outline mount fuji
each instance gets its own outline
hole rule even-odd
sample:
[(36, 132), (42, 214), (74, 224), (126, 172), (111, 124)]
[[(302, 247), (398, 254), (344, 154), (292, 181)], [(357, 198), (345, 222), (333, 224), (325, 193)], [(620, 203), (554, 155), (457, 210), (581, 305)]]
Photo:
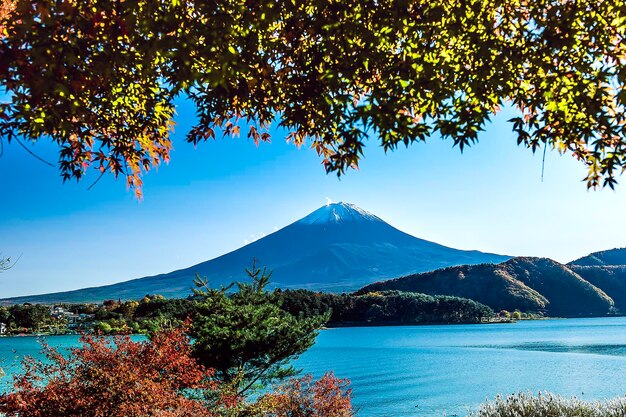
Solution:
[(138, 299), (147, 294), (159, 294), (169, 297), (186, 297), (190, 292), (195, 274), (206, 277), (212, 286), (217, 286), (245, 278), (244, 268), (250, 265), (253, 259), (257, 258), (257, 265), (264, 266), (273, 271), (271, 282), (279, 288), (301, 288), (329, 291), (351, 291), (373, 282), (433, 270), (444, 267), (466, 264), (499, 263), (508, 260), (509, 256), (473, 251), (458, 250), (412, 236), (393, 227), (378, 217), (354, 205), (346, 203), (333, 203), (319, 208), (307, 216), (265, 237), (224, 255), (187, 268), (159, 275), (136, 279), (115, 284), (66, 292), (19, 297), (1, 300), (2, 304), (15, 303), (99, 302), (108, 299)]

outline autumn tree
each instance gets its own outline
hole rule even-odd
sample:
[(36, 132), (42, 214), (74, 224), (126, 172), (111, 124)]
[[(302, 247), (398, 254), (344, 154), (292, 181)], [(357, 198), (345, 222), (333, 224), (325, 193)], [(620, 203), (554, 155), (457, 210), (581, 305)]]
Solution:
[(281, 309), (278, 294), (274, 291), (268, 291), (267, 287), (271, 274), (253, 264), (246, 272), (251, 282), (236, 283), (236, 291), (229, 293), (231, 286), (214, 289), (209, 287), (207, 281), (198, 277), (196, 281), (199, 288), (194, 292), (199, 298), (190, 333), (194, 340), (194, 354), (201, 364), (215, 370), (217, 378), (227, 383), (237, 386), (238, 392), (244, 394), (256, 386), (262, 385), (294, 375), (295, 371), (290, 362), (313, 345), (318, 331), (329, 316), (318, 316), (307, 318), (296, 317)]
[(128, 335), (112, 338), (82, 336), (82, 346), (63, 353), (44, 345), (46, 360), (26, 359), (24, 372), (15, 376), (13, 390), (0, 395), (0, 415), (7, 417), (146, 417), (150, 416), (175, 417), (354, 417), (347, 380), (340, 379), (329, 373), (316, 382), (310, 376), (288, 382), (274, 391), (267, 392), (259, 399), (247, 399), (237, 395), (232, 388), (215, 379), (213, 371), (198, 364), (191, 354), (191, 345), (182, 328), (158, 332), (149, 341), (133, 342)]
[(222, 396), (220, 401), (209, 404), (201, 399), (188, 396), (190, 390), (206, 390), (214, 393), (219, 387), (211, 380), (213, 373), (195, 362), (191, 355), (191, 347), (187, 337), (181, 329), (156, 334), (150, 341), (138, 342), (132, 341), (129, 336), (117, 337), (113, 343), (110, 339), (87, 336), (82, 337), (83, 346), (72, 350), (69, 356), (45, 346), (46, 362), (30, 358), (25, 361), (25, 372), (15, 378), (14, 391), (0, 395), (0, 414), (9, 417), (49, 417), (56, 416), (73, 417), (96, 416), (121, 417), (138, 417), (153, 416), (178, 417), (217, 416), (221, 409), (231, 409), (237, 405), (232, 396)]
[(276, 391), (265, 394), (258, 400), (258, 408), (262, 410), (264, 417), (352, 417), (356, 414), (351, 402), (351, 391), (348, 387), (349, 381), (335, 377), (333, 373), (327, 373), (319, 381), (313, 381), (311, 376), (292, 380), (280, 387)]
[(379, 142), (386, 151), (436, 136), (449, 139), (461, 149), (475, 142), (490, 119), (504, 107), (513, 106), (519, 115), (510, 120), (518, 142), (534, 150), (544, 145), (575, 156), (588, 167), (588, 186), (615, 185), (615, 177), (626, 165), (625, 83), (626, 79), (626, 7), (621, 0), (478, 0), (433, 2), (424, 0), (219, 0), (208, 2), (157, 0), (4, 0), (0, 20), (0, 82), (7, 100), (0, 105), (0, 137), (13, 143), (49, 139), (60, 145), (59, 163), (63, 179), (81, 178), (89, 167), (127, 177), (130, 186), (140, 190), (142, 172), (168, 160), (176, 99), (183, 98), (195, 103), (198, 123), (187, 133), (187, 141), (195, 144), (224, 134), (245, 134), (256, 142), (269, 141), (277, 126), (289, 142), (313, 147), (321, 156), (327, 171), (340, 173), (357, 165), (368, 140)]

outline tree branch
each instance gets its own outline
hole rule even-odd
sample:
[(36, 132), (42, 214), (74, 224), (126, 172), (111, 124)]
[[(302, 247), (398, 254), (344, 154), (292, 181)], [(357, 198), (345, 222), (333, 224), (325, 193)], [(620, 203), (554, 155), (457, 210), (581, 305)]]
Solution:
[(52, 167), (56, 167), (51, 163), (50, 163), (37, 155), (34, 153), (29, 149), (21, 142), (17, 136), (14, 136), (14, 139), (31, 155), (35, 158), (48, 165)]

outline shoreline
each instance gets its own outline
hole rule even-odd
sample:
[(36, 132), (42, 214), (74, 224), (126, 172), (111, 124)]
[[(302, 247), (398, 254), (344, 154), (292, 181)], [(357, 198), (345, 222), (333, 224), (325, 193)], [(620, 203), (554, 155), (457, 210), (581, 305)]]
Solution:
[[(342, 324), (333, 324), (324, 326), (321, 330), (328, 330), (349, 328), (392, 327), (412, 327), (447, 326), (468, 326), (485, 325), (514, 324), (521, 322), (556, 320), (581, 319), (600, 319), (626, 317), (623, 315), (613, 315), (611, 316), (593, 316), (571, 317), (541, 317), (521, 319), (505, 319), (497, 321), (488, 321), (476, 323), (469, 322), (463, 323), (440, 323), (436, 322), (426, 323), (404, 323), (400, 322), (386, 323), (368, 323), (346, 322)], [(20, 338), (27, 337), (31, 338), (65, 336), (76, 336), (80, 337), (82, 333), (46, 334), (48, 333), (27, 333), (29, 334), (7, 335), (0, 335), (0, 339), (5, 338)], [(101, 334), (100, 336), (112, 337), (129, 335), (130, 336), (146, 336), (146, 333), (113, 333), (109, 334)], [(97, 335), (94, 333), (83, 333), (89, 335)]]
[[(505, 319), (476, 322), (453, 322), (445, 323), (441, 322), (413, 323), (395, 322), (375, 323), (353, 322), (334, 323), (323, 326), (321, 330), (327, 330), (347, 328), (389, 327), (408, 327), (413, 326), (417, 327), (440, 326), (466, 326), (485, 325), (514, 324), (520, 322), (554, 320), (583, 319), (598, 319), (626, 317), (626, 315), (608, 315), (606, 316), (588, 316), (566, 317), (538, 317), (515, 319)], [(7, 334), (0, 335), (0, 339), (5, 338), (38, 337), (73, 336), (81, 336), (82, 334), (93, 335), (97, 333), (89, 332), (82, 333), (78, 332), (69, 332), (64, 334), (44, 333), (24, 333), (11, 335)], [(111, 333), (107, 334), (102, 334), (99, 336), (122, 336), (126, 335), (135, 336), (146, 336), (148, 333)]]

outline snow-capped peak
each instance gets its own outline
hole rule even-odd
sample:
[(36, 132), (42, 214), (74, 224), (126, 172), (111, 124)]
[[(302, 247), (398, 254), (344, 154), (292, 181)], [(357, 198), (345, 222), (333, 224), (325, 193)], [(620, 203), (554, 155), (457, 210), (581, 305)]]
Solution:
[(337, 203), (330, 203), (316, 210), (297, 222), (300, 224), (315, 224), (338, 223), (364, 221), (375, 222), (382, 222), (382, 220), (376, 216), (352, 204), (348, 203), (339, 202)]

